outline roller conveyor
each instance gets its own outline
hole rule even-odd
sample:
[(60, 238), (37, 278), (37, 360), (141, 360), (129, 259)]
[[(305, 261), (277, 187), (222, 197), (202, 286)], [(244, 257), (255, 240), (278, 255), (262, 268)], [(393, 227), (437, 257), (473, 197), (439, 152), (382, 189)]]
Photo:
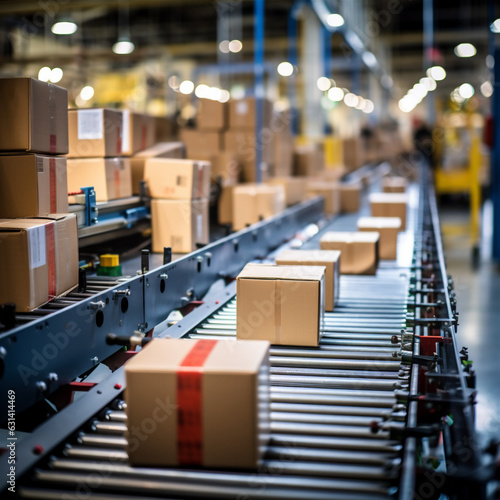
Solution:
[[(417, 426), (417, 379), (425, 376), (412, 359), (420, 356), (418, 336), (437, 335), (436, 327), (414, 303), (436, 302), (433, 293), (445, 284), (421, 270), (426, 242), (424, 212), (427, 194), (412, 187), (407, 231), (399, 236), (399, 261), (382, 262), (375, 276), (342, 276), (340, 280), (340, 299), (333, 312), (325, 313), (325, 324), (319, 348), (271, 347), (271, 435), (269, 444), (257, 471), (138, 468), (127, 465), (125, 430), (127, 423), (122, 369), (70, 406), (75, 422), (44, 456), (27, 469), (17, 486), (20, 498), (58, 499), (79, 498), (84, 494), (101, 500), (170, 498), (257, 499), (353, 499), (411, 498), (416, 490), (415, 475), (417, 456), (414, 436), (428, 433), (427, 428)], [(219, 305), (203, 315), (201, 306), (178, 324), (157, 332), (160, 336), (169, 335), (189, 338), (233, 339), (236, 335), (236, 306), (235, 287), (229, 284)], [(304, 248), (319, 248), (319, 236), (327, 230), (350, 229), (354, 219), (341, 217), (322, 227), (318, 234), (305, 243)], [(439, 374), (455, 361), (454, 357), (432, 366)], [(87, 292), (100, 292), (102, 284), (93, 282)], [(431, 294), (411, 292), (425, 287), (432, 289)], [(466, 397), (453, 387), (454, 398)], [(424, 356), (417, 363), (424, 364), (433, 362)], [(448, 389), (442, 385), (439, 390), (445, 395)], [(93, 410), (85, 408), (85, 401), (90, 402)]]

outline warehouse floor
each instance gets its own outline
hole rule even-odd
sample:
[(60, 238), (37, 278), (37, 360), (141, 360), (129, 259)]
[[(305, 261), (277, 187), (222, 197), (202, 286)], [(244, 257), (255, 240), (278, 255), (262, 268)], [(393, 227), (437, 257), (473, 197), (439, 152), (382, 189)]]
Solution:
[(448, 272), (454, 280), (459, 312), (458, 342), (459, 350), (463, 346), (469, 347), (469, 357), (473, 362), (473, 367), (477, 376), (477, 386), (476, 427), (478, 431), (481, 446), (487, 445), (491, 439), (500, 440), (500, 337), (499, 333), (500, 317), (499, 299), (500, 295), (500, 268), (490, 261), (491, 236), (487, 228), (491, 227), (490, 209), (487, 205), (483, 213), (483, 232), (481, 253), (482, 261), (478, 270), (474, 270), (471, 265), (471, 243), (467, 234), (458, 234), (457, 229), (460, 225), (464, 228), (468, 221), (468, 213), (466, 209), (457, 210), (441, 209), (440, 214)]

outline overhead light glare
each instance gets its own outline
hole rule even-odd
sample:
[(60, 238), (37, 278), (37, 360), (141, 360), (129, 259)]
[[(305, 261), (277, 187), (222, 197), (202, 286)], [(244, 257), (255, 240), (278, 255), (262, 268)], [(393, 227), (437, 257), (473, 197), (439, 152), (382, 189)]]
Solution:
[(494, 33), (500, 33), (500, 18), (497, 18), (490, 26), (490, 30)]
[(293, 68), (292, 64), (287, 61), (283, 61), (285, 62), (281, 62), (277, 67), (277, 70), (278, 74), (284, 77), (292, 76), (293, 72)]
[(51, 83), (57, 83), (62, 79), (63, 75), (63, 71), (61, 68), (57, 67), (51, 70), (50, 77), (49, 79)]
[(481, 84), (480, 89), (481, 92), (484, 97), (489, 98), (493, 93), (493, 87), (490, 81), (486, 81)]
[(129, 40), (122, 39), (124, 40), (120, 40), (113, 45), (112, 49), (115, 54), (124, 55), (130, 54), (131, 53), (135, 50), (135, 46), (134, 43)]
[(343, 25), (344, 25), (344, 19), (341, 15), (337, 13), (333, 13), (328, 15), (326, 20), (328, 25), (332, 27), (339, 27)]
[(179, 87), (179, 91), (183, 94), (187, 95), (191, 94), (194, 90), (194, 83), (189, 80), (185, 80), (180, 83)]
[(473, 57), (477, 52), (475, 46), (470, 43), (461, 43), (455, 47), (454, 50), (455, 53), (458, 57), (465, 58)]
[(237, 53), (241, 51), (243, 46), (241, 41), (239, 40), (231, 40), (233, 41), (229, 42), (228, 47), (230, 52)]
[(344, 92), (341, 88), (337, 87), (333, 87), (328, 90), (328, 98), (333, 101), (336, 102), (342, 101), (344, 97)]
[(326, 91), (330, 88), (332, 84), (329, 78), (322, 76), (323, 77), (319, 77), (317, 81), (317, 86), (320, 91)]
[(440, 66), (433, 66), (427, 70), (427, 76), (432, 78), (436, 81), (441, 81), (445, 79), (446, 77), (446, 71)]
[(70, 35), (76, 32), (78, 28), (76, 24), (77, 23), (75, 23), (71, 21), (60, 21), (55, 23), (54, 23), (51, 28), (52, 33), (56, 34), (57, 35)]
[(46, 66), (40, 69), (38, 74), (38, 78), (40, 81), (47, 82), (49, 81), (51, 74), (51, 68)]
[(462, 98), (467, 99), (471, 98), (474, 94), (475, 93), (474, 88), (471, 84), (467, 83), (463, 83), (458, 89), (458, 92)]
[(344, 97), (344, 102), (347, 106), (351, 107), (355, 107), (358, 104), (359, 100), (358, 96), (353, 93), (347, 93)]
[(94, 95), (94, 88), (91, 86), (87, 86), (83, 87), (80, 93), (80, 96), (83, 101), (87, 101), (91, 99)]

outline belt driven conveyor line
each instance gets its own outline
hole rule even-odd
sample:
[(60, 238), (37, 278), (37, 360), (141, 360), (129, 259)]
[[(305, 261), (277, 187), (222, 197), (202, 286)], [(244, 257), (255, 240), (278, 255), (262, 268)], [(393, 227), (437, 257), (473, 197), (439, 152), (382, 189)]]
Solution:
[[(130, 467), (127, 462), (125, 431), (127, 425), (124, 395), (125, 381), (122, 367), (46, 423), (25, 440), (19, 454), (25, 465), (18, 483), (18, 493), (21, 498), (40, 499), (63, 499), (87, 497), (104, 500), (127, 499), (186, 499), (190, 498), (235, 499), (410, 499), (419, 491), (415, 476), (417, 457), (417, 435), (428, 431), (418, 426), (417, 411), (422, 374), (412, 361), (419, 357), (419, 335), (437, 335), (433, 319), (425, 320), (430, 307), (421, 310), (415, 303), (436, 303), (439, 290), (447, 290), (442, 300), (449, 305), (444, 262), (434, 272), (427, 272), (428, 260), (422, 257), (431, 250), (428, 233), (436, 224), (428, 221), (430, 194), (422, 181), (420, 188), (411, 185), (407, 230), (398, 237), (398, 261), (383, 261), (375, 276), (341, 276), (340, 297), (334, 312), (325, 313), (325, 325), (319, 348), (272, 346), (270, 371), (271, 437), (258, 471)], [(157, 326), (154, 335), (200, 339), (230, 339), (236, 336), (236, 287), (234, 281), (218, 293), (205, 295), (204, 303), (173, 326), (166, 327), (159, 305), (163, 299), (155, 287), (167, 278), (171, 286), (176, 266), (165, 266), (144, 275), (144, 322)], [(247, 261), (255, 259), (257, 250), (245, 250), (261, 237), (284, 229), (277, 222), (270, 226), (260, 223), (258, 232), (252, 228), (228, 240), (218, 258), (215, 252), (196, 253), (199, 274), (201, 264), (210, 275), (210, 259), (226, 261), (233, 278)], [(356, 216), (343, 216), (315, 229), (302, 248), (319, 248), (319, 238), (326, 230), (355, 230)], [(260, 254), (260, 259), (272, 260), (275, 246)], [(445, 359), (437, 369), (438, 374), (456, 359)], [(45, 449), (38, 460), (32, 456), (37, 444)], [(174, 284), (173, 291), (189, 295), (181, 285)], [(435, 362), (432, 356), (417, 361), (421, 363)], [(445, 356), (457, 355), (453, 344), (451, 353), (443, 349)], [(413, 291), (431, 289), (428, 295)], [(196, 275), (188, 275), (193, 284), (196, 280)], [(432, 243), (441, 245), (435, 237)]]

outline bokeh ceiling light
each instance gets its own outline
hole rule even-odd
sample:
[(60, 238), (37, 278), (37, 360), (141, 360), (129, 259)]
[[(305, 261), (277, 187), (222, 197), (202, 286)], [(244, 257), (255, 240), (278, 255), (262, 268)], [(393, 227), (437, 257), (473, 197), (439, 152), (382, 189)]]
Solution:
[(433, 66), (427, 70), (427, 76), (432, 78), (436, 81), (441, 81), (445, 79), (446, 77), (446, 71), (440, 66)]
[(208, 94), (210, 89), (211, 88), (204, 84), (199, 84), (195, 89), (195, 93), (196, 97), (201, 98), (208, 98)]
[(455, 47), (454, 50), (455, 53), (458, 57), (465, 58), (473, 57), (477, 52), (475, 46), (469, 43), (461, 43)]
[(489, 98), (493, 93), (493, 87), (490, 81), (486, 81), (481, 84), (480, 89), (481, 92), (484, 97)]
[(355, 107), (358, 103), (359, 99), (358, 96), (353, 93), (347, 93), (344, 97), (344, 102), (347, 106), (351, 107)]
[(63, 70), (60, 68), (56, 67), (51, 70), (50, 77), (49, 79), (51, 83), (57, 83), (62, 79), (63, 75)]
[(287, 61), (283, 61), (285, 62), (281, 62), (277, 67), (277, 70), (278, 74), (284, 77), (292, 76), (293, 72), (293, 68), (292, 64)]
[(333, 87), (328, 90), (328, 98), (333, 101), (336, 102), (342, 101), (344, 97), (344, 92), (341, 88), (337, 87)]
[(94, 95), (94, 88), (91, 86), (87, 86), (83, 87), (80, 93), (80, 96), (83, 101), (87, 101), (91, 99)]
[(319, 77), (317, 81), (317, 86), (320, 91), (326, 91), (330, 88), (332, 84), (329, 78), (322, 76), (323, 77)]
[(46, 66), (40, 69), (38, 74), (38, 78), (40, 81), (47, 82), (49, 81), (51, 74), (51, 68)]
[(374, 103), (369, 99), (365, 99), (363, 108), (362, 109), (363, 112), (367, 114), (369, 114), (373, 112), (374, 110)]
[(233, 40), (229, 43), (228, 47), (231, 52), (236, 53), (240, 52), (242, 50), (243, 46), (241, 41), (239, 40)]
[(219, 49), (221, 52), (226, 54), (230, 52), (229, 47), (229, 40), (222, 40), (219, 44)]
[(500, 33), (500, 18), (497, 18), (490, 26), (490, 30), (494, 33)]
[(179, 88), (180, 93), (187, 95), (191, 94), (194, 90), (194, 83), (189, 80), (185, 80), (180, 83)]
[(365, 103), (365, 99), (359, 96), (358, 97), (358, 101), (356, 105), (355, 106), (356, 109), (361, 110), (364, 108)]
[(471, 84), (467, 83), (463, 83), (458, 89), (458, 91), (461, 97), (465, 99), (471, 98), (474, 94), (475, 93), (474, 88)]
[(222, 94), (221, 89), (220, 89), (217, 87), (210, 87), (207, 94), (207, 97), (212, 100), (217, 101), (221, 98)]
[(398, 105), (399, 108), (402, 112), (407, 113), (411, 112), (416, 106), (418, 102), (415, 98), (410, 95), (406, 95), (401, 99), (399, 100)]
[(75, 22), (68, 20), (60, 21), (53, 24), (51, 28), (52, 33), (59, 35), (70, 35), (76, 32), (78, 28)]
[(112, 49), (115, 54), (124, 55), (130, 54), (131, 53), (135, 50), (135, 46), (134, 43), (127, 39), (121, 39), (113, 45)]
[(219, 102), (224, 103), (229, 101), (230, 97), (230, 92), (227, 90), (223, 89), (222, 91), (221, 89), (221, 95), (219, 99)]
[(427, 90), (428, 91), (434, 91), (437, 87), (436, 81), (433, 78), (429, 77), (424, 77), (420, 79), (419, 83), (423, 85)]
[(339, 27), (343, 25), (344, 25), (344, 19), (339, 13), (328, 14), (326, 21), (329, 26), (334, 27)]

